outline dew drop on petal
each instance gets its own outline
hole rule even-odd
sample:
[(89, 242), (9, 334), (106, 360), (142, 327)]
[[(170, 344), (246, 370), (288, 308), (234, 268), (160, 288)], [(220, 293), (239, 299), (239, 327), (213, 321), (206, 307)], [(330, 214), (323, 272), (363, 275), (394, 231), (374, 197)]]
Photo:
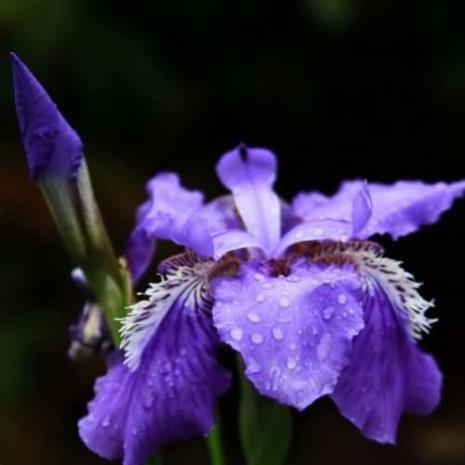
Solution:
[(257, 313), (253, 312), (249, 312), (247, 315), (247, 319), (251, 322), (256, 323), (260, 322), (261, 320), (260, 316)]
[(272, 330), (272, 334), (274, 339), (279, 341), (280, 339), (281, 341), (284, 337), (284, 333), (282, 329), (278, 327), (274, 327)]
[(266, 282), (262, 284), (261, 287), (266, 290), (271, 290), (273, 287), (272, 283)]
[(264, 276), (263, 275), (259, 273), (255, 273), (254, 276), (254, 278), (255, 280), (260, 282), (264, 280)]
[(323, 317), (326, 321), (327, 320), (331, 319), (334, 314), (335, 310), (334, 307), (329, 306), (324, 309), (322, 313), (323, 313)]
[(289, 307), (290, 303), (288, 298), (284, 296), (279, 300), (279, 302), (280, 306), (285, 308), (288, 307)]
[(243, 335), (243, 330), (240, 328), (235, 328), (230, 331), (230, 335), (234, 341), (239, 341), (242, 339)]
[(256, 301), (259, 302), (263, 302), (265, 300), (265, 296), (262, 294), (258, 294), (256, 297)]
[(347, 301), (347, 297), (344, 293), (340, 293), (342, 294), (339, 294), (338, 299), (338, 303), (342, 305), (346, 303)]
[(144, 405), (146, 408), (150, 408), (153, 404), (154, 398), (152, 394), (150, 393), (149, 393), (144, 400)]
[(106, 415), (102, 422), (102, 426), (105, 428), (107, 428), (110, 424), (110, 418), (107, 414), (107, 417)]
[(322, 337), (316, 349), (317, 355), (320, 361), (322, 361), (326, 359), (329, 353), (331, 341), (331, 336), (327, 333), (322, 336)]
[(288, 357), (288, 358), (286, 362), (286, 367), (290, 370), (292, 370), (296, 368), (297, 364), (297, 362), (295, 358), (293, 357)]
[(259, 363), (252, 357), (250, 357), (248, 361), (247, 368), (248, 375), (249, 374), (259, 373), (261, 371), (261, 367)]
[(259, 333), (253, 333), (251, 337), (251, 341), (255, 344), (261, 344), (263, 341), (263, 336)]

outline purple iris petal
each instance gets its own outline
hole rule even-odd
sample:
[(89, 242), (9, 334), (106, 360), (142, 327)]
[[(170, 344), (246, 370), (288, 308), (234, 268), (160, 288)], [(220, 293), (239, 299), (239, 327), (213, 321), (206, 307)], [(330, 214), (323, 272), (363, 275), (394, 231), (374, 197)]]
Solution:
[[(461, 181), (448, 184), (441, 182), (434, 184), (426, 184), (419, 181), (400, 181), (391, 185), (373, 183), (368, 185), (372, 200), (373, 210), (372, 216), (365, 227), (359, 233), (359, 238), (366, 238), (377, 233), (381, 234), (388, 233), (396, 239), (417, 230), (420, 226), (436, 222), (442, 213), (451, 207), (454, 200), (463, 195), (465, 188), (465, 182)], [(355, 197), (363, 186), (363, 181), (344, 182), (338, 192), (332, 197), (327, 197), (317, 193), (299, 194), (294, 200), (293, 205), (295, 213), (306, 221), (332, 218), (339, 220), (351, 221), (352, 205)]]
[[(156, 298), (152, 303), (154, 309), (141, 305), (139, 318), (131, 323), (143, 325), (144, 318), (153, 325), (140, 329), (150, 334), (147, 342), (142, 338), (143, 350), (133, 372), (124, 362), (122, 354), (118, 353), (110, 357), (108, 373), (96, 382), (96, 397), (89, 404), (89, 414), (79, 421), (80, 436), (89, 448), (104, 458), (115, 459), (124, 456), (123, 465), (141, 465), (165, 442), (173, 439), (207, 434), (214, 423), (214, 404), (217, 397), (225, 392), (229, 384), (229, 373), (219, 365), (216, 359), (216, 351), (219, 341), (210, 316), (203, 307), (206, 303), (193, 283), (186, 278), (187, 269), (183, 268), (170, 282), (166, 281), (164, 297)], [(163, 311), (157, 326), (153, 321), (158, 319), (156, 306), (169, 300), (170, 304)], [(138, 330), (133, 330), (137, 343)], [(173, 284), (183, 282), (179, 289)]]
[(127, 261), (128, 267), (131, 274), (133, 283), (136, 285), (141, 278), (143, 276), (150, 265), (155, 251), (155, 240), (147, 232), (144, 228), (137, 228), (132, 231), (126, 245), (125, 257)]
[(346, 241), (350, 239), (353, 231), (353, 227), (351, 223), (343, 221), (331, 220), (316, 220), (312, 221), (308, 221), (295, 226), (283, 236), (273, 254), (276, 258), (280, 256), (291, 246), (300, 242), (316, 240), (325, 240)]
[(150, 198), (148, 205), (144, 204), (141, 209), (142, 212), (139, 219), (139, 226), (144, 228), (147, 232), (147, 234), (158, 239), (165, 239), (177, 241), (178, 237), (182, 236), (184, 232), (184, 225), (192, 214), (203, 205), (203, 194), (198, 191), (189, 191), (180, 185), (179, 177), (173, 173), (160, 173), (149, 181), (146, 188)]
[(43, 175), (61, 176), (67, 179), (75, 177), (83, 159), (83, 145), (80, 138), (63, 117), (45, 90), (17, 55), (10, 53), (11, 59), (15, 96), (15, 102), (22, 140), (27, 157), (31, 174), (34, 180), (38, 180)]
[(246, 374), (260, 392), (283, 403), (302, 409), (321, 396), (332, 392), (341, 370), (347, 363), (352, 339), (363, 327), (362, 310), (360, 304), (360, 282), (357, 273), (350, 267), (341, 268), (333, 267), (323, 269), (316, 266), (310, 267), (302, 263), (295, 266), (288, 276), (273, 277), (265, 274), (253, 265), (243, 265), (239, 278), (219, 278), (212, 283), (215, 300), (213, 311), (214, 322), (222, 340), (241, 353), (246, 365)]
[(397, 428), (401, 414), (405, 412), (424, 414), (430, 413), (439, 403), (442, 377), (437, 365), (432, 357), (421, 352), (407, 331), (407, 322), (404, 316), (394, 309), (386, 294), (377, 285), (367, 298), (365, 305), (365, 328), (354, 340), (349, 364), (343, 371), (332, 397), (338, 406), (342, 414), (358, 427), (366, 437), (385, 443), (395, 443)]
[(281, 225), (281, 207), (279, 198), (272, 189), (276, 174), (276, 158), (272, 153), (264, 149), (254, 148), (248, 148), (241, 146), (236, 149), (223, 155), (217, 166), (217, 172), (220, 179), (225, 186), (232, 191), (238, 211), (249, 233), (256, 237), (262, 247), (266, 252), (271, 253), (279, 241)]
[(217, 234), (212, 237), (213, 242), (214, 258), (218, 259), (227, 253), (233, 251), (244, 248), (256, 248), (260, 249), (261, 245), (253, 235), (245, 231), (234, 229)]
[(353, 227), (352, 236), (354, 238), (358, 237), (358, 235), (368, 223), (372, 215), (373, 208), (372, 201), (370, 193), (366, 180), (362, 185), (358, 194), (354, 197), (352, 205), (352, 223)]

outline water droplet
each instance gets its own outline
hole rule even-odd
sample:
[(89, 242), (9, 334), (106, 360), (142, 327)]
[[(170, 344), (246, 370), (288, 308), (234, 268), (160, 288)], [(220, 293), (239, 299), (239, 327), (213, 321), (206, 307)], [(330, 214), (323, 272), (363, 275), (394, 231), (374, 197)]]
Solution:
[(253, 333), (251, 337), (251, 341), (255, 344), (261, 344), (263, 341), (263, 336), (259, 333)]
[(272, 330), (272, 334), (274, 339), (277, 340), (282, 340), (284, 337), (284, 333), (282, 329), (278, 327), (274, 327)]
[(263, 275), (259, 273), (255, 273), (254, 276), (254, 278), (255, 280), (260, 282), (264, 280), (264, 276)]
[(260, 316), (257, 313), (253, 312), (249, 312), (247, 315), (247, 319), (251, 322), (256, 323), (260, 322), (261, 320)]
[(252, 357), (250, 357), (247, 366), (247, 372), (250, 374), (258, 373), (261, 371), (261, 367), (259, 363)]
[(346, 303), (347, 301), (347, 297), (344, 293), (340, 293), (342, 294), (339, 294), (338, 299), (338, 303), (342, 305)]
[(154, 399), (154, 397), (152, 393), (148, 393), (144, 400), (144, 405), (146, 408), (150, 408), (152, 406)]
[(259, 302), (263, 302), (265, 300), (265, 296), (262, 294), (258, 294), (256, 297), (256, 301)]
[(327, 333), (325, 333), (322, 337), (316, 349), (318, 359), (322, 361), (326, 359), (328, 355), (330, 348), (331, 340), (331, 336)]
[(163, 363), (162, 363), (159, 369), (160, 373), (164, 375), (170, 372), (171, 370), (171, 365), (169, 362), (165, 362)]
[(289, 370), (292, 370), (296, 368), (297, 364), (297, 363), (296, 359), (292, 357), (288, 357), (287, 362), (286, 360), (286, 365)]
[(110, 425), (110, 418), (111, 417), (107, 416), (103, 419), (102, 424), (102, 425), (105, 429), (106, 428)]
[(243, 335), (243, 330), (240, 328), (235, 328), (230, 331), (230, 335), (234, 341), (239, 341), (242, 339)]
[(273, 287), (272, 283), (268, 282), (264, 282), (266, 283), (263, 283), (261, 287), (266, 290), (271, 290)]
[(280, 306), (285, 308), (288, 307), (289, 307), (290, 303), (288, 298), (284, 296), (279, 301)]
[(314, 230), (314, 234), (318, 236), (324, 235), (323, 234), (324, 232), (322, 228), (315, 228)]
[(331, 319), (334, 314), (335, 310), (334, 307), (326, 307), (323, 311), (323, 317), (326, 321), (327, 320)]

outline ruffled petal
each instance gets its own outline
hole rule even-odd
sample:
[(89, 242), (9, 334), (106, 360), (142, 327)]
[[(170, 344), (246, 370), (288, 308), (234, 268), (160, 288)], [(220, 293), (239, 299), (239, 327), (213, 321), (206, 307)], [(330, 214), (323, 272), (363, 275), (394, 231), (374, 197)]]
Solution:
[(389, 298), (379, 286), (375, 285), (371, 289), (365, 303), (365, 329), (354, 339), (349, 365), (343, 370), (332, 396), (342, 414), (358, 427), (366, 437), (382, 443), (395, 443), (398, 424), (401, 414), (407, 412), (421, 414), (428, 414), (439, 404), (442, 377), (437, 365), (432, 357), (421, 352), (409, 333), (407, 325), (407, 317), (394, 308)]
[(282, 403), (303, 409), (321, 396), (332, 392), (341, 370), (347, 363), (351, 340), (363, 327), (362, 310), (359, 303), (360, 293), (360, 283), (357, 273), (349, 266), (341, 268), (331, 267), (324, 269), (316, 266), (312, 267), (302, 264), (295, 265), (288, 276), (273, 277), (249, 264), (242, 267), (239, 278), (218, 278), (211, 283), (215, 301), (213, 312), (214, 322), (222, 340), (241, 353), (246, 365), (246, 374), (260, 392)]
[(89, 448), (104, 458), (111, 459), (123, 457), (123, 465), (141, 465), (165, 442), (173, 439), (208, 434), (214, 422), (214, 404), (217, 397), (225, 392), (229, 384), (229, 373), (219, 365), (216, 359), (216, 352), (219, 342), (209, 314), (211, 303), (206, 293), (204, 273), (209, 264), (204, 261), (195, 261), (192, 255), (174, 257), (171, 262), (163, 264), (163, 271), (168, 274), (160, 284), (151, 286), (147, 293), (147, 300), (135, 305), (123, 323), (123, 344), (126, 351), (125, 362), (120, 352), (110, 357), (108, 373), (96, 382), (96, 397), (89, 404), (89, 414), (78, 423), (81, 437)]
[[(395, 239), (413, 232), (423, 225), (432, 224), (437, 221), (442, 213), (451, 207), (454, 200), (463, 195), (465, 188), (465, 180), (448, 184), (441, 182), (434, 184), (428, 184), (418, 181), (400, 181), (392, 185), (372, 183), (368, 184), (369, 191), (371, 195), (373, 208), (372, 216), (366, 225), (358, 234), (358, 238), (363, 239), (377, 233), (381, 234), (388, 233)], [(343, 183), (340, 189), (334, 196), (330, 197), (315, 193), (301, 193), (294, 199), (293, 206), (295, 213), (306, 221), (326, 219), (333, 219), (351, 221), (353, 201), (355, 197), (363, 187), (364, 181), (351, 181)]]
[(372, 215), (373, 209), (371, 196), (367, 182), (365, 180), (362, 185), (359, 191), (355, 196), (353, 200), (352, 207), (352, 238), (358, 238), (359, 233), (362, 231), (369, 221)]
[(149, 196), (149, 207), (144, 204), (139, 215), (139, 224), (146, 230), (148, 234), (158, 239), (162, 239), (175, 240), (183, 234), (183, 226), (192, 214), (203, 205), (203, 195), (198, 191), (190, 191), (181, 186), (179, 178), (175, 173), (161, 173), (150, 180), (147, 184), (147, 192)]
[(223, 155), (217, 166), (217, 172), (220, 179), (225, 186), (232, 191), (238, 211), (249, 233), (256, 237), (264, 250), (271, 254), (279, 241), (281, 228), (281, 207), (279, 198), (274, 192), (272, 188), (276, 175), (276, 158), (272, 153), (264, 149), (254, 148), (249, 148), (241, 146), (236, 149)]

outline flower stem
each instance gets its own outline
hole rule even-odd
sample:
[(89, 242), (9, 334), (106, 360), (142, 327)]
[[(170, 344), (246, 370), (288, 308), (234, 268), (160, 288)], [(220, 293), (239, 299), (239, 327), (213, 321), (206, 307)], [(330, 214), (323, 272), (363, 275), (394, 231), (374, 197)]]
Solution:
[(211, 465), (226, 465), (226, 463), (223, 456), (223, 452), (221, 442), (221, 434), (218, 416), (217, 417), (217, 421), (215, 425), (207, 438), (207, 443)]

